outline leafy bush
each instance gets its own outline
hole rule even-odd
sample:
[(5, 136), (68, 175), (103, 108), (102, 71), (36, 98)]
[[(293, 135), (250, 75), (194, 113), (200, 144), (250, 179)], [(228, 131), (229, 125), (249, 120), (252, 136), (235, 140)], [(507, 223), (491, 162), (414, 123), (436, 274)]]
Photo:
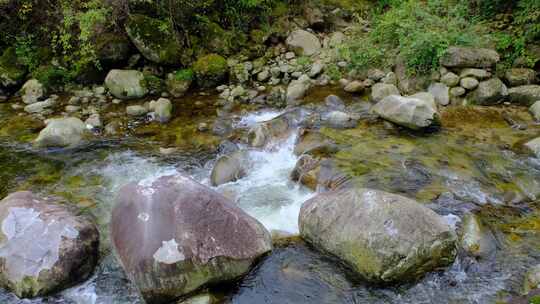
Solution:
[(192, 81), (194, 78), (194, 71), (191, 69), (183, 69), (176, 71), (174, 74), (175, 79), (181, 81)]
[(56, 66), (50, 65), (41, 66), (32, 72), (32, 76), (38, 80), (39, 82), (43, 84), (45, 88), (53, 90), (59, 89), (64, 85), (70, 82), (72, 78), (68, 70), (64, 68)]

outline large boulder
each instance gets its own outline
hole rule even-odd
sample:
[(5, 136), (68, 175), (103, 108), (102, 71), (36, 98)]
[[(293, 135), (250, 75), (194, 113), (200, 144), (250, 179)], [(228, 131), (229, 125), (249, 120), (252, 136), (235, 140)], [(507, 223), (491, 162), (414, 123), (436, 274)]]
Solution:
[(391, 84), (380, 83), (376, 83), (372, 88), (371, 94), (371, 98), (374, 102), (378, 102), (391, 95), (400, 95), (400, 93), (398, 89), (395, 85)]
[(440, 59), (440, 64), (446, 67), (455, 68), (488, 68), (493, 66), (500, 61), (500, 56), (495, 50), (479, 48), (457, 47), (449, 47), (445, 52)]
[(292, 81), (289, 85), (287, 89), (286, 97), (287, 101), (289, 104), (293, 103), (298, 100), (302, 99), (310, 88), (311, 86), (311, 79), (306, 75), (302, 75), (299, 79), (295, 80)]
[(217, 54), (209, 54), (199, 58), (194, 64), (193, 68), (196, 78), (198, 85), (204, 88), (211, 88), (216, 86), (225, 80), (227, 76), (228, 71), (228, 67), (226, 59), (221, 56)]
[(144, 81), (144, 75), (142, 72), (134, 70), (111, 70), (106, 77), (105, 84), (111, 94), (117, 98), (122, 99), (129, 99), (142, 98), (149, 92), (145, 86)]
[(125, 27), (127, 34), (135, 46), (146, 59), (159, 64), (170, 65), (178, 65), (182, 62), (183, 48), (175, 32), (173, 24), (169, 21), (156, 19), (140, 14), (133, 14), (128, 17)]
[(517, 86), (533, 84), (536, 82), (536, 71), (531, 69), (523, 68), (514, 68), (508, 69), (505, 73), (505, 78), (509, 86), (513, 87)]
[(439, 122), (439, 115), (437, 109), (433, 107), (433, 104), (425, 100), (417, 98), (405, 97), (395, 95), (391, 95), (383, 99), (372, 108), (372, 111), (382, 118), (402, 126), (415, 130), (417, 130), (431, 126)]
[(482, 105), (490, 105), (497, 104), (503, 101), (508, 95), (508, 89), (500, 79), (497, 78), (493, 78), (488, 80), (480, 82), (475, 90), (468, 94), (467, 97), (468, 100), (475, 104)]
[(432, 94), (437, 104), (445, 106), (449, 104), (450, 102), (449, 88), (446, 84), (442, 83), (434, 83), (429, 86), (428, 91), (428, 92)]
[(177, 175), (162, 177), (156, 180), (144, 180), (138, 183), (131, 183), (120, 189), (112, 214), (111, 227), (111, 239), (121, 263), (129, 278), (136, 284), (144, 299), (149, 303), (169, 303), (178, 298), (189, 294), (209, 284), (214, 284), (237, 279), (247, 273), (258, 258), (272, 249), (271, 237), (262, 224), (237, 207), (224, 196), (205, 186), (189, 178)]
[(437, 268), (451, 264), (456, 254), (456, 235), (444, 219), (431, 210), (408, 198), (376, 190), (366, 189), (351, 188), (320, 194), (304, 203), (300, 212), (299, 223), (301, 236), (319, 250), (333, 254), (339, 258), (361, 276), (370, 282), (383, 283), (408, 281), (416, 279)]
[(87, 133), (86, 125), (80, 119), (73, 117), (66, 118), (51, 119), (47, 122), (47, 126), (40, 132), (34, 143), (38, 147), (73, 147), (79, 144), (84, 138), (86, 131)]
[(25, 104), (32, 104), (38, 102), (44, 95), (45, 91), (44, 87), (38, 80), (34, 79), (30, 79), (23, 85), (20, 91), (22, 100)]
[(321, 44), (318, 38), (313, 34), (304, 30), (296, 30), (291, 33), (288, 37), (286, 41), (287, 46), (297, 54), (297, 55), (310, 56), (320, 53), (321, 49)]
[(526, 106), (530, 106), (540, 99), (540, 85), (526, 85), (524, 86), (520, 86), (509, 89), (508, 92), (510, 102)]
[(230, 154), (219, 157), (213, 167), (210, 177), (210, 181), (212, 186), (219, 186), (226, 183), (233, 182), (245, 176), (247, 173), (249, 158), (248, 151), (244, 150), (240, 150)]
[(20, 298), (43, 296), (70, 287), (84, 280), (90, 276), (98, 260), (98, 250), (99, 236), (96, 226), (89, 218), (79, 215), (76, 211), (61, 203), (62, 199), (54, 197), (39, 197), (32, 193), (27, 191), (10, 194), (0, 202), (0, 220), (2, 228), (0, 234), (0, 285), (13, 292)]

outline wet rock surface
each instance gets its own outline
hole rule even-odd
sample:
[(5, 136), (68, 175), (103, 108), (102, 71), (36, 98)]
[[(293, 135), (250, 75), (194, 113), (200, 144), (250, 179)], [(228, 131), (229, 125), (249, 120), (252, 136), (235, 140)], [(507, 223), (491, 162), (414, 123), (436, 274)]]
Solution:
[(188, 294), (208, 284), (230, 281), (238, 278), (247, 273), (255, 260), (272, 249), (270, 235), (259, 222), (242, 211), (223, 196), (189, 178), (181, 176), (166, 176), (153, 181), (143, 181), (127, 185), (120, 190), (112, 217), (111, 233), (114, 246), (128, 275), (138, 287), (145, 300), (155, 303), (162, 303), (173, 300)]
[(12, 291), (19, 297), (31, 297), (42, 296), (67, 288), (83, 281), (90, 276), (98, 260), (98, 246), (99, 238), (97, 228), (91, 220), (83, 216), (79, 216), (73, 208), (66, 206), (60, 205), (61, 199), (52, 197), (46, 197), (42, 198), (30, 192), (16, 192), (3, 199), (0, 205), (0, 220), (2, 224), (2, 239), (0, 243), (0, 282), (2, 286)]

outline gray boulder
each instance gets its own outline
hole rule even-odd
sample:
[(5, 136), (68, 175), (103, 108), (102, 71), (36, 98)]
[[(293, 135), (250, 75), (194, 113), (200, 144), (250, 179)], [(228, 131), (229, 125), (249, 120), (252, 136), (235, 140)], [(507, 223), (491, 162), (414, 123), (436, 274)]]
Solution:
[(219, 157), (213, 167), (210, 177), (210, 181), (212, 186), (219, 186), (226, 183), (233, 182), (245, 176), (247, 173), (249, 158), (248, 152), (245, 150), (240, 150), (230, 154)]
[(455, 87), (450, 90), (450, 96), (453, 97), (458, 97), (463, 96), (466, 92), (466, 91), (463, 87), (457, 86), (459, 87)]
[(527, 85), (523, 86), (514, 87), (508, 90), (509, 98), (510, 102), (526, 106), (530, 106), (537, 101), (540, 100), (540, 85)]
[(358, 121), (357, 117), (349, 113), (337, 110), (336, 110), (328, 113), (329, 114), (324, 115), (323, 120), (329, 127), (342, 129), (345, 128), (353, 128), (357, 125)]
[(137, 285), (140, 292), (147, 303), (167, 303), (191, 293), (208, 285), (236, 280), (246, 274), (257, 260), (272, 249), (271, 237), (267, 230), (256, 220), (237, 207), (226, 197), (203, 185), (187, 177), (181, 176), (164, 176), (154, 181), (144, 180), (138, 183), (131, 183), (120, 189), (112, 214), (111, 225), (111, 237), (114, 248), (128, 277)]
[(530, 113), (532, 114), (535, 119), (535, 120), (540, 121), (540, 100), (536, 102), (529, 108)]
[(505, 71), (505, 78), (509, 86), (513, 87), (518, 86), (534, 84), (536, 81), (536, 71), (531, 69), (523, 68), (513, 68)]
[(455, 68), (488, 68), (493, 66), (500, 61), (500, 56), (495, 50), (479, 48), (457, 47), (449, 47), (440, 59), (440, 64), (446, 67)]
[(531, 140), (524, 144), (525, 148), (527, 149), (533, 154), (540, 158), (540, 137), (537, 138), (532, 140)]
[(468, 90), (472, 90), (478, 87), (479, 83), (479, 82), (476, 78), (470, 77), (465, 77), (460, 80), (460, 84), (463, 88)]
[(32, 193), (27, 191), (10, 194), (0, 202), (0, 220), (2, 228), (0, 235), (0, 285), (16, 294), (20, 298), (43, 296), (72, 286), (84, 280), (90, 276), (98, 260), (98, 250), (99, 236), (96, 226), (91, 220), (69, 207), (69, 204), (63, 204), (63, 199), (52, 197), (39, 197)]
[(416, 98), (404, 97), (392, 95), (387, 97), (372, 107), (372, 111), (384, 119), (405, 127), (415, 130), (417, 130), (428, 127), (439, 122), (439, 115), (436, 108), (428, 101)]
[(299, 111), (292, 110), (268, 121), (258, 123), (249, 130), (248, 135), (248, 142), (251, 147), (262, 147), (276, 140), (282, 139), (289, 135), (294, 126), (296, 126), (300, 115)]
[(429, 104), (432, 108), (436, 110), (437, 108), (437, 104), (435, 100), (435, 98), (431, 93), (427, 92), (421, 92), (408, 96), (410, 98), (414, 98), (423, 100)]
[(374, 102), (378, 102), (391, 95), (400, 95), (400, 93), (398, 89), (395, 85), (382, 83), (378, 83), (372, 86), (371, 98)]
[(126, 114), (133, 117), (140, 116), (147, 114), (149, 111), (150, 110), (146, 107), (142, 105), (132, 105), (126, 107)]
[(287, 46), (297, 54), (297, 55), (310, 56), (320, 53), (321, 49), (321, 44), (318, 38), (313, 34), (304, 30), (294, 30), (289, 36), (286, 41)]
[(84, 123), (80, 119), (73, 117), (64, 118), (52, 119), (47, 122), (47, 126), (40, 132), (34, 143), (38, 147), (73, 147), (77, 145), (82, 141), (87, 129)]
[(128, 99), (141, 98), (145, 96), (148, 92), (148, 91), (144, 84), (144, 76), (142, 72), (134, 70), (111, 70), (108, 74), (105, 80), (105, 84), (111, 94), (117, 98), (122, 99)]
[(428, 91), (429, 93), (433, 95), (437, 104), (445, 106), (449, 104), (450, 103), (449, 92), (449, 88), (446, 84), (442, 83), (434, 83), (429, 86)]
[(30, 113), (40, 113), (44, 111), (48, 108), (52, 107), (57, 104), (58, 98), (58, 96), (54, 97), (52, 97), (40, 102), (40, 101), (33, 103), (29, 104), (24, 108), (25, 112)]
[(360, 81), (355, 80), (350, 82), (344, 87), (344, 91), (348, 92), (349, 93), (359, 93), (363, 91), (365, 87), (364, 83)]
[(491, 73), (483, 69), (470, 68), (466, 68), (460, 71), (460, 78), (471, 77), (473, 77), (477, 79), (482, 80), (490, 78), (492, 76)]
[(300, 99), (304, 97), (311, 86), (311, 80), (308, 76), (304, 75), (299, 78), (300, 79), (294, 80), (288, 85), (286, 96), (288, 104), (289, 103), (293, 103)]
[(451, 72), (448, 72), (441, 77), (440, 81), (444, 84), (449, 87), (454, 87), (459, 84), (460, 77), (457, 75)]
[(43, 86), (38, 80), (34, 79), (30, 79), (23, 85), (20, 92), (21, 92), (21, 96), (22, 100), (25, 104), (32, 104), (38, 102), (44, 95), (44, 91), (45, 91)]
[(479, 105), (492, 105), (497, 104), (503, 101), (508, 95), (508, 89), (500, 79), (496, 78), (493, 78), (488, 80), (480, 82), (477, 88), (473, 91), (467, 95), (467, 99), (472, 102)]
[(370, 282), (383, 283), (400, 282), (414, 280), (435, 269), (452, 264), (456, 254), (456, 236), (445, 220), (431, 210), (408, 198), (376, 190), (351, 188), (320, 194), (304, 203), (300, 211), (299, 222), (301, 236), (319, 250), (330, 253), (338, 257), (358, 274)]
[(151, 101), (149, 105), (149, 109), (155, 113), (155, 119), (160, 122), (162, 123), (166, 123), (167, 122), (171, 119), (173, 106), (170, 100), (165, 98), (160, 98), (156, 101)]

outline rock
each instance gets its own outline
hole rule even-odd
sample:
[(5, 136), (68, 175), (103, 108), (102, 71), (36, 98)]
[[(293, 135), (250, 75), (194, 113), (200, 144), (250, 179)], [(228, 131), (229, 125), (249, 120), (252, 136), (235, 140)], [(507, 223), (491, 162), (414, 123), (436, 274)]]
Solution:
[(535, 120), (540, 121), (540, 100), (536, 102), (528, 109), (533, 116)]
[(351, 93), (359, 93), (363, 91), (364, 89), (364, 83), (360, 81), (355, 80), (350, 82), (344, 87), (344, 91)]
[(213, 167), (210, 178), (211, 184), (213, 186), (219, 186), (223, 184), (236, 181), (241, 178), (245, 176), (247, 173), (249, 157), (247, 150), (239, 150), (241, 151), (236, 151), (230, 154), (219, 157)]
[(291, 60), (295, 58), (296, 56), (294, 52), (289, 52), (285, 53), (285, 59), (287, 60)]
[(530, 106), (537, 101), (540, 100), (540, 85), (526, 85), (512, 88), (508, 90), (509, 98), (510, 102), (526, 106)]
[(294, 30), (289, 36), (286, 41), (288, 48), (294, 51), (297, 55), (302, 56), (311, 56), (320, 53), (321, 49), (321, 44), (318, 38), (313, 34), (304, 30)]
[(128, 99), (143, 98), (148, 92), (147, 88), (144, 85), (144, 76), (142, 72), (134, 70), (111, 70), (108, 74), (105, 80), (105, 84), (111, 94), (117, 98), (122, 99)]
[(484, 80), (489, 78), (492, 76), (491, 73), (483, 69), (467, 68), (464, 69), (460, 71), (460, 78), (471, 77), (473, 77), (480, 80)]
[(137, 285), (140, 292), (147, 303), (166, 303), (191, 293), (207, 285), (236, 280), (246, 274), (257, 259), (272, 249), (270, 234), (259, 222), (234, 205), (228, 198), (189, 178), (181, 176), (164, 176), (154, 181), (148, 180), (129, 184), (120, 189), (111, 219), (111, 238), (116, 252), (129, 278)]
[(320, 9), (316, 7), (306, 7), (304, 10), (304, 16), (306, 20), (308, 23), (309, 27), (315, 28), (319, 28), (323, 27), (325, 23), (324, 20), (324, 15)]
[(104, 134), (112, 136), (117, 135), (119, 134), (122, 127), (122, 123), (118, 120), (113, 120), (106, 125), (104, 129)]
[(176, 304), (211, 304), (216, 303), (214, 298), (211, 294), (205, 293), (203, 294), (197, 295), (193, 297), (191, 297), (185, 300), (181, 300)]
[(417, 92), (425, 90), (429, 85), (432, 81), (431, 77), (428, 75), (419, 75), (421, 74), (412, 75), (409, 73), (407, 65), (404, 59), (400, 57), (398, 57), (395, 68), (395, 73), (397, 80), (397, 86), (402, 94), (413, 94)]
[(262, 147), (271, 142), (277, 139), (283, 138), (288, 135), (292, 127), (297, 124), (297, 111), (289, 111), (271, 120), (259, 123), (254, 126), (249, 130), (248, 135), (248, 142), (250, 146), (255, 147)]
[(537, 157), (540, 158), (540, 137), (537, 138), (532, 140), (531, 140), (524, 144), (525, 148), (527, 149), (533, 154)]
[(189, 77), (182, 74), (177, 74), (169, 73), (165, 82), (167, 89), (168, 93), (172, 95), (173, 97), (178, 98), (184, 96), (189, 89), (192, 83), (192, 79)]
[(443, 75), (440, 80), (442, 83), (451, 88), (456, 86), (459, 84), (460, 78), (459, 76), (451, 72), (450, 72)]
[(479, 83), (480, 82), (476, 79), (471, 77), (465, 77), (460, 80), (460, 85), (465, 89), (469, 90), (473, 90), (478, 87)]
[(335, 143), (331, 140), (319, 132), (314, 130), (304, 129), (300, 129), (299, 135), (295, 144), (294, 154), (298, 156), (308, 153), (325, 154), (330, 154), (337, 151), (337, 147)]
[(400, 95), (400, 93), (397, 87), (396, 86), (391, 84), (377, 83), (372, 87), (371, 98), (374, 102), (378, 102), (391, 95)]
[(342, 99), (335, 95), (330, 95), (325, 98), (325, 105), (331, 109), (334, 110), (341, 110), (345, 109), (345, 105)]
[(66, 204), (62, 204), (63, 199), (54, 197), (39, 197), (32, 193), (24, 191), (10, 194), (0, 202), (0, 221), (2, 225), (0, 248), (0, 284), (21, 298), (44, 296), (72, 286), (83, 281), (91, 275), (98, 260), (98, 249), (99, 237), (97, 229), (93, 222)]
[(517, 86), (528, 85), (536, 83), (536, 71), (531, 69), (523, 68), (513, 68), (505, 71), (505, 78), (509, 86), (513, 87)]
[(304, 75), (297, 80), (293, 80), (288, 86), (286, 95), (287, 103), (293, 103), (298, 100), (303, 98), (311, 86), (311, 80), (308, 76)]
[(493, 66), (500, 61), (500, 56), (495, 50), (478, 48), (456, 47), (449, 47), (440, 59), (440, 64), (443, 66), (453, 68), (488, 68)]
[(472, 102), (479, 105), (491, 105), (496, 104), (502, 102), (506, 98), (508, 94), (508, 90), (504, 84), (499, 78), (493, 78), (488, 80), (480, 82), (477, 88), (473, 91), (467, 95), (467, 99)]
[(494, 252), (495, 248), (493, 241), (493, 237), (480, 222), (478, 218), (474, 214), (468, 213), (463, 217), (463, 224), (461, 240), (461, 245), (464, 250), (471, 255), (477, 257), (486, 257)]
[(314, 157), (310, 155), (305, 154), (300, 156), (294, 168), (291, 173), (290, 177), (292, 181), (297, 182), (309, 188), (309, 189), (316, 190), (318, 185), (318, 179), (320, 171), (320, 165), (319, 160)]
[(346, 38), (345, 34), (341, 32), (335, 32), (330, 35), (329, 43), (328, 41), (328, 47), (331, 48), (336, 48), (342, 45), (344, 41)]
[(540, 288), (540, 264), (537, 265), (532, 267), (531, 268), (527, 273), (526, 273), (523, 285), (523, 289), (522, 293), (527, 294), (533, 290)]
[(427, 92), (421, 92), (408, 96), (409, 98), (413, 98), (420, 99), (424, 101), (430, 105), (434, 110), (437, 110), (438, 109), (437, 104), (435, 98), (431, 93)]
[(459, 87), (455, 87), (451, 89), (450, 90), (450, 96), (453, 97), (458, 97), (463, 96), (466, 92), (466, 91), (463, 87), (457, 86)]
[(104, 125), (103, 124), (101, 120), (100, 114), (96, 113), (94, 114), (92, 114), (86, 119), (85, 124), (89, 129), (100, 128)]
[(150, 111), (149, 110), (147, 107), (140, 105), (133, 105), (131, 106), (127, 106), (126, 109), (126, 113), (127, 115), (136, 117), (137, 116), (141, 116), (146, 114)]
[(82, 141), (86, 131), (85, 124), (80, 119), (73, 117), (69, 117), (67, 118), (63, 118), (51, 119), (47, 122), (47, 126), (40, 132), (34, 143), (38, 147), (44, 148), (47, 147), (72, 147), (77, 145)]
[(299, 223), (301, 236), (316, 248), (335, 255), (348, 265), (357, 273), (370, 282), (381, 283), (401, 282), (414, 280), (435, 269), (452, 264), (456, 254), (456, 235), (443, 217), (414, 201), (405, 197), (376, 190), (352, 188), (319, 194), (303, 204), (300, 212)]
[(50, 98), (49, 98), (44, 101), (32, 103), (24, 107), (24, 111), (28, 113), (40, 113), (44, 111), (48, 108), (52, 107), (57, 104), (57, 102), (58, 98), (54, 98), (52, 97)]
[(441, 105), (445, 106), (449, 104), (450, 103), (449, 92), (449, 88), (446, 84), (440, 83), (434, 83), (429, 86), (428, 91), (430, 93), (434, 96), (436, 102)]
[(436, 109), (433, 108), (433, 105), (426, 101), (418, 98), (403, 97), (395, 95), (390, 95), (372, 107), (372, 111), (384, 119), (405, 127), (416, 130), (429, 127), (439, 122), (439, 115)]
[(126, 31), (129, 37), (135, 46), (146, 59), (159, 64), (170, 65), (174, 65), (183, 64), (182, 60), (184, 51), (176, 33), (173, 25), (171, 21), (158, 19), (139, 14), (130, 14), (125, 25)]
[(26, 104), (32, 104), (38, 102), (44, 95), (44, 88), (43, 86), (38, 80), (34, 79), (30, 79), (23, 85), (21, 89), (21, 93), (22, 101)]
[(381, 70), (377, 69), (369, 69), (367, 72), (367, 78), (377, 82), (383, 79), (386, 75), (386, 73)]
[(332, 128), (336, 128), (340, 129), (347, 128), (354, 128), (357, 124), (359, 119), (350, 114), (342, 111), (339, 111), (335, 110), (325, 115), (323, 120), (326, 124)]
[(263, 82), (269, 79), (271, 75), (268, 69), (264, 69), (264, 70), (258, 73), (257, 76), (257, 80), (261, 82)]
[(228, 71), (228, 65), (226, 60), (221, 56), (217, 54), (210, 54), (201, 57), (194, 63), (193, 68), (196, 76), (197, 82), (201, 87), (206, 88), (210, 88), (215, 87), (226, 79)]
[(149, 105), (150, 110), (154, 112), (155, 114), (155, 119), (158, 121), (162, 123), (166, 123), (167, 122), (171, 119), (173, 106), (170, 100), (165, 98), (159, 98), (158, 100), (154, 102), (150, 102), (150, 107)]
[(323, 72), (325, 66), (322, 62), (318, 61), (316, 61), (312, 66), (308, 74), (309, 77), (314, 78), (316, 77)]

